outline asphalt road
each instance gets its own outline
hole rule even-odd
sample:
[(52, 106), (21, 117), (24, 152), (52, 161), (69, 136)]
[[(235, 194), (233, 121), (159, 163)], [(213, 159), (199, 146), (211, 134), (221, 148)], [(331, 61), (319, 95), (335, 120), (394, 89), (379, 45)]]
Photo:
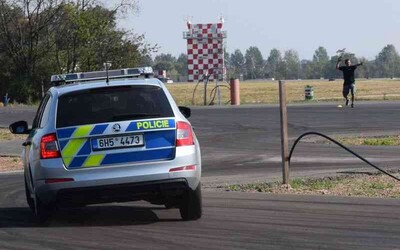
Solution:
[[(203, 184), (211, 186), (215, 186), (221, 183), (238, 183), (280, 178), (281, 174), (280, 141), (280, 127), (279, 108), (275, 105), (264, 105), (262, 106), (247, 106), (222, 108), (214, 107), (207, 107), (193, 108), (190, 120), (194, 127), (202, 148), (203, 162)], [(305, 132), (314, 131), (324, 133), (329, 136), (342, 135), (371, 135), (398, 134), (400, 121), (400, 102), (369, 103), (357, 103), (356, 109), (346, 108), (338, 108), (336, 103), (304, 105), (290, 105), (288, 109), (289, 123), (289, 135), (292, 141)], [(331, 174), (340, 172), (371, 169), (365, 164), (334, 145), (306, 142), (299, 145), (296, 149), (291, 166), (291, 176), (315, 176)], [(360, 146), (351, 148), (366, 158), (382, 167), (393, 168), (399, 167), (400, 159), (397, 147), (387, 147), (381, 148)], [(11, 109), (0, 109), (0, 126), (8, 126), (12, 121), (21, 120), (32, 121), (35, 113), (35, 109), (22, 107)], [(0, 143), (0, 153), (20, 154), (21, 142), (12, 142)]]
[(190, 222), (181, 221), (177, 209), (168, 210), (155, 206), (150, 206), (145, 203), (130, 203), (105, 205), (59, 211), (47, 227), (40, 227), (35, 223), (31, 213), (25, 204), (22, 178), (20, 174), (0, 175), (0, 249), (400, 249), (400, 201), (393, 199), (374, 199), (307, 196), (289, 196), (224, 192), (204, 192), (204, 214), (201, 220)]
[[(77, 248), (82, 249), (139, 248), (164, 249), (168, 248), (235, 249), (400, 249), (400, 201), (395, 199), (373, 199), (312, 196), (288, 196), (210, 191), (206, 188), (204, 194), (204, 214), (201, 220), (193, 222), (180, 222), (178, 210), (168, 210), (142, 203), (112, 204), (60, 211), (47, 227), (37, 227), (25, 203), (22, 174), (0, 175), (0, 249), (64, 249)], [(279, 111), (277, 106), (260, 106), (256, 107), (222, 108), (194, 108), (191, 121), (202, 146), (203, 162), (203, 181), (205, 187), (219, 185), (230, 182), (244, 182), (280, 177)], [(304, 132), (316, 131), (332, 135), (370, 135), (398, 133), (400, 103), (359, 103), (355, 109), (346, 108), (338, 109), (335, 104), (307, 105), (294, 105), (289, 107), (289, 134), (292, 140)], [(296, 151), (292, 167), (292, 175), (316, 175), (364, 169), (365, 165), (332, 145), (305, 142)], [(374, 148), (368, 147), (351, 147), (379, 165), (397, 167), (400, 160), (397, 147)], [(33, 120), (34, 110), (23, 108), (11, 110), (0, 109), (0, 127), (18, 119)], [(20, 146), (16, 144), (10, 150), (18, 152)]]

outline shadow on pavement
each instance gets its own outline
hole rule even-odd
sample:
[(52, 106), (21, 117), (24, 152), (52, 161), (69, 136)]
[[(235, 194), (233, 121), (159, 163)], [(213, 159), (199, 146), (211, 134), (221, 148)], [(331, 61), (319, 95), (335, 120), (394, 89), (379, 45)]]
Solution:
[[(159, 222), (174, 221), (179, 221), (182, 219), (159, 219), (153, 210), (165, 209), (156, 207), (148, 208), (144, 207), (112, 206), (94, 206), (90, 207), (69, 209), (58, 209), (45, 225), (48, 227), (81, 227), (104, 226), (146, 225)], [(30, 209), (26, 207), (10, 207), (8, 208), (0, 208), (0, 228), (27, 228), (42, 227), (44, 226), (38, 223)]]

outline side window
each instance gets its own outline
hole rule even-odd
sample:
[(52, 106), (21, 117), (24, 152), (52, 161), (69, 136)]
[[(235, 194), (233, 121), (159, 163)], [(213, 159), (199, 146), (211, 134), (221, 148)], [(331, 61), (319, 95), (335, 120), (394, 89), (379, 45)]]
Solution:
[(46, 95), (42, 100), (39, 106), (35, 117), (32, 125), (32, 129), (35, 129), (39, 127), (41, 118), (43, 111), (45, 105), (46, 105), (49, 98), (49, 94), (46, 94)]
[(52, 101), (52, 99), (51, 95), (48, 99), (46, 104), (44, 108), (42, 116), (41, 115), (40, 128), (41, 128), (45, 126), (48, 120), (50, 112), (50, 109)]

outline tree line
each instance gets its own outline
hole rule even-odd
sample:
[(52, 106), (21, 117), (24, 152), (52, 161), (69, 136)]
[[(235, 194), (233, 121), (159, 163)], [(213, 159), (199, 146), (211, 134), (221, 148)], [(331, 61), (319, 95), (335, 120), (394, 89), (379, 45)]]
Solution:
[[(339, 55), (329, 56), (326, 49), (322, 46), (316, 49), (311, 60), (300, 59), (297, 51), (291, 49), (283, 52), (276, 49), (271, 50), (268, 57), (264, 59), (260, 50), (256, 47), (251, 47), (247, 49), (244, 55), (240, 50), (236, 50), (231, 54), (226, 55), (226, 66), (231, 77), (238, 77), (241, 75), (246, 79), (272, 78), (279, 79), (318, 79), (323, 78), (328, 79), (341, 77), (341, 72), (338, 72), (335, 68)], [(368, 60), (363, 57), (359, 57), (351, 53), (345, 53), (342, 58), (349, 58), (354, 63), (359, 62), (363, 62), (364, 66), (359, 68), (356, 72), (358, 78), (392, 78), (400, 75), (400, 57), (394, 45), (389, 44), (383, 48), (373, 60)]]
[[(157, 51), (158, 46), (148, 44), (143, 36), (117, 27), (118, 20), (126, 14), (138, 11), (136, 0), (117, 0), (115, 7), (106, 7), (97, 0), (0, 0), (0, 94), (2, 98), (7, 92), (14, 101), (25, 102), (39, 100), (42, 94), (43, 86), (49, 87), (51, 74), (80, 72), (102, 70), (104, 62), (112, 62), (112, 68), (123, 68), (141, 66), (152, 66), (157, 70), (167, 70), (169, 75), (173, 76), (174, 80), (185, 80), (187, 73), (187, 55), (183, 53), (176, 57), (170, 54), (159, 54), (152, 58), (153, 54)], [(265, 78), (286, 79), (305, 79), (336, 78), (340, 77), (340, 73), (335, 70), (337, 55), (329, 56), (324, 46), (317, 48), (311, 60), (301, 60), (296, 50), (281, 51), (273, 48), (266, 59), (255, 45), (246, 50), (244, 55), (240, 50), (236, 50), (232, 53), (225, 53), (225, 58), (228, 77), (241, 77), (245, 79), (261, 79)], [(364, 61), (364, 66), (357, 70), (357, 77), (373, 78), (380, 77), (400, 77), (400, 56), (393, 45), (386, 45), (373, 61), (351, 54), (344, 55), (354, 61)]]
[(0, 0), (0, 93), (3, 97), (7, 93), (15, 100), (21, 102), (27, 102), (40, 99), (43, 85), (48, 86), (51, 74), (62, 73), (68, 73), (101, 70), (105, 62), (112, 62), (112, 68), (132, 67), (148, 63), (151, 55), (158, 47), (147, 44), (143, 36), (117, 27), (117, 20), (126, 14), (137, 11), (136, 1), (122, 0), (113, 7), (106, 7), (96, 0)]
[[(225, 52), (225, 62), (227, 70), (228, 78), (259, 79), (321, 79), (340, 78), (342, 73), (335, 69), (336, 64), (338, 59), (338, 55), (329, 56), (326, 49), (322, 46), (316, 49), (311, 60), (304, 59), (300, 59), (297, 51), (292, 49), (282, 52), (275, 48), (270, 51), (268, 57), (264, 58), (259, 48), (255, 46), (247, 48), (244, 54), (237, 48), (232, 54)], [(363, 57), (359, 57), (351, 53), (345, 53), (342, 57), (351, 59), (353, 63), (363, 62), (364, 66), (359, 68), (356, 72), (358, 78), (391, 78), (400, 76), (400, 57), (394, 45), (389, 44), (383, 48), (373, 60), (368, 60)], [(176, 79), (187, 74), (187, 56), (182, 53), (177, 58), (170, 54), (161, 54), (156, 56), (153, 61), (149, 61), (156, 70), (167, 70), (168, 74)]]

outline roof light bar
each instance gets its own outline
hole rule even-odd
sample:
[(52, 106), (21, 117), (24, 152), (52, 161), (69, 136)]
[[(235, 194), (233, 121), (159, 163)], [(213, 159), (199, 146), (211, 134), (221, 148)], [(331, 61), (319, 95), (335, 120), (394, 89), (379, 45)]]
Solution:
[[(92, 81), (101, 80), (107, 80), (107, 71), (94, 71), (92, 72), (88, 72), (74, 73), (54, 75), (51, 76), (51, 81), (52, 85), (56, 86), (66, 84), (80, 82)], [(108, 78), (113, 79), (130, 78), (143, 76), (147, 78), (153, 75), (153, 71), (152, 67), (143, 67), (139, 68), (130, 68), (114, 70), (108, 70)]]

